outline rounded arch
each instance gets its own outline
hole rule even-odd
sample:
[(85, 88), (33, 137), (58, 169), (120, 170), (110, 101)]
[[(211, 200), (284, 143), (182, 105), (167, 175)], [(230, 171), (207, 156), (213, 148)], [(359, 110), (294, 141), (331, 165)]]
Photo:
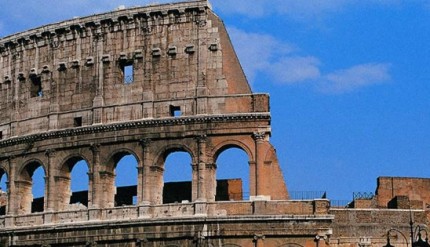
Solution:
[[(46, 168), (42, 161), (38, 159), (32, 159), (23, 163), (19, 170), (18, 181), (15, 181), (15, 185), (17, 188), (21, 196), (20, 205), (20, 209), (22, 213), (43, 212), (45, 205), (45, 198), (46, 188), (45, 177), (47, 173)], [(39, 170), (38, 178), (34, 179), (35, 172)], [(37, 195), (37, 191), (39, 191), (41, 197), (35, 198), (35, 195)]]
[(9, 177), (10, 172), (9, 167), (6, 163), (0, 163), (0, 178), (5, 174)]
[(47, 174), (47, 170), (44, 164), (41, 160), (37, 159), (32, 159), (23, 163), (19, 170), (18, 175), (21, 180), (31, 180), (31, 178), (34, 172), (37, 168), (42, 167), (44, 173)]
[(9, 190), (8, 185), (9, 176), (8, 172), (3, 168), (5, 167), (0, 166), (0, 215), (4, 215), (6, 214), (7, 200), (7, 191)]
[[(6, 178), (9, 178), (9, 173), (4, 167), (0, 165), (0, 180), (2, 180), (4, 175), (6, 175)], [(7, 189), (2, 187), (4, 186), (0, 186), (1, 187), (0, 189), (4, 191), (6, 191), (3, 189)]]
[(194, 153), (191, 148), (186, 145), (182, 144), (171, 144), (165, 146), (155, 155), (154, 164), (155, 165), (159, 167), (164, 167), (164, 162), (168, 156), (172, 153), (177, 152), (185, 152), (189, 154), (193, 163), (195, 163), (195, 157)]
[(216, 145), (212, 152), (212, 154), (213, 160), (216, 161), (217, 160), (219, 155), (224, 151), (230, 148), (238, 148), (243, 150), (247, 154), (250, 161), (254, 160), (254, 152), (250, 151), (252, 150), (248, 145), (243, 142), (236, 140), (226, 140)]
[(118, 163), (124, 156), (131, 155), (133, 155), (139, 165), (141, 162), (139, 157), (134, 150), (132, 150), (128, 148), (120, 148), (112, 151), (109, 156), (107, 156), (106, 162), (105, 162), (107, 170), (113, 172), (115, 169)]
[(251, 191), (252, 172), (250, 171), (254, 168), (250, 164), (249, 154), (239, 146), (228, 144), (220, 148), (215, 160), (216, 168), (214, 172), (215, 182), (214, 180), (215, 192), (215, 198), (211, 198), (217, 201), (232, 201), (230, 200), (240, 201), (248, 199)]
[[(90, 170), (90, 166), (87, 158), (79, 153), (73, 153), (64, 158), (60, 164), (59, 175), (55, 181), (56, 185), (59, 189), (57, 191), (55, 200), (57, 204), (56, 208), (61, 211), (63, 210), (80, 209), (88, 207), (88, 202), (89, 180), (88, 173)], [(77, 185), (79, 184), (83, 191), (74, 191), (72, 187)]]
[(305, 246), (295, 243), (285, 243), (278, 246), (279, 247), (303, 247)]
[(91, 171), (92, 170), (90, 164), (89, 159), (83, 155), (78, 153), (72, 153), (74, 154), (70, 154), (67, 156), (61, 161), (59, 169), (61, 173), (66, 172), (71, 172), (74, 166), (80, 161), (85, 161), (89, 171)]
[[(152, 167), (151, 174), (152, 183), (156, 184), (155, 190), (151, 192), (151, 201), (156, 204), (171, 203), (185, 201), (185, 200), (192, 201), (193, 199), (193, 189), (195, 186), (195, 179), (194, 179), (191, 165), (196, 162), (195, 155), (193, 151), (189, 146), (182, 143), (174, 143), (169, 145), (165, 145), (161, 148), (159, 150), (154, 157), (155, 157)], [(169, 156), (176, 152), (184, 152), (189, 156), (190, 160), (190, 170), (192, 181), (183, 181), (181, 184), (175, 181), (169, 182), (163, 181), (166, 173), (166, 162)], [(183, 174), (183, 171), (180, 173)]]
[(138, 169), (141, 164), (140, 156), (136, 154), (135, 150), (128, 148), (123, 147), (114, 149), (106, 159), (105, 167), (106, 171), (109, 175), (104, 177), (105, 187), (105, 194), (104, 196), (107, 200), (107, 207), (114, 206), (133, 205), (138, 203), (141, 198), (138, 198), (138, 194), (139, 178)]

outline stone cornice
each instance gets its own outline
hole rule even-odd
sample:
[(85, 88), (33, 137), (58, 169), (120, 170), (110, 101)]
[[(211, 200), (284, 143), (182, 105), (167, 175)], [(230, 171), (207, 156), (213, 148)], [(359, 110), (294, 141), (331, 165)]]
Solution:
[(156, 14), (160, 14), (167, 17), (169, 13), (176, 12), (180, 14), (196, 10), (203, 11), (206, 9), (210, 9), (211, 7), (207, 0), (191, 0), (189, 1), (184, 1), (175, 3), (165, 4), (150, 5), (142, 7), (137, 7), (115, 10), (110, 12), (88, 16), (50, 24), (11, 35), (0, 39), (0, 48), (7, 44), (16, 43), (20, 40), (25, 40), (35, 36), (41, 36), (48, 33), (55, 34), (61, 33), (67, 30), (72, 30), (77, 28), (84, 28), (87, 26), (100, 26), (101, 23), (118, 22), (121, 20), (132, 20), (136, 18), (148, 18)]
[(43, 140), (72, 136), (76, 136), (97, 133), (116, 131), (130, 129), (177, 125), (190, 124), (212, 123), (229, 122), (234, 122), (258, 120), (263, 120), (270, 121), (271, 117), (269, 112), (263, 113), (245, 113), (241, 114), (209, 115), (185, 117), (173, 118), (149, 119), (109, 124), (100, 124), (88, 126), (66, 129), (50, 131), (41, 133), (17, 137), (14, 137), (0, 141), (0, 148), (10, 146), (27, 143), (32, 143)]

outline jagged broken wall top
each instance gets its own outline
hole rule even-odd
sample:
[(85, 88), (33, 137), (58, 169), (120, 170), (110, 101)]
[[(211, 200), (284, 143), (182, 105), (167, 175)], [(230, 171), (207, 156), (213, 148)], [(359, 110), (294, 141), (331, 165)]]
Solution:
[(194, 1), (127, 9), (56, 23), (6, 37), (0, 40), (0, 139), (80, 126), (130, 121), (144, 119), (184, 116), (269, 112), (268, 94), (252, 94), (251, 90), (237, 58), (223, 23), (212, 11), (207, 1)]

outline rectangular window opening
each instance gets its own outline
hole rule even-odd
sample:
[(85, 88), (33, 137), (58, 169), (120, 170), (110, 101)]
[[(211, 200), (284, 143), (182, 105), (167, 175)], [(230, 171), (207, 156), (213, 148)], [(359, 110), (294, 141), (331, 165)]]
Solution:
[(42, 85), (41, 78), (40, 76), (32, 76), (31, 79), (31, 86), (30, 91), (31, 97), (42, 97), (43, 95)]
[(82, 117), (75, 117), (74, 120), (74, 127), (81, 127), (82, 125)]
[(129, 63), (122, 65), (123, 79), (123, 83), (125, 84), (129, 84), (133, 83), (134, 79), (134, 71), (133, 64)]
[(0, 131), (0, 140), (4, 139), (3, 138), (3, 133), (4, 132)]
[(182, 112), (180, 106), (176, 106), (170, 105), (170, 115), (173, 117), (178, 117), (182, 116)]

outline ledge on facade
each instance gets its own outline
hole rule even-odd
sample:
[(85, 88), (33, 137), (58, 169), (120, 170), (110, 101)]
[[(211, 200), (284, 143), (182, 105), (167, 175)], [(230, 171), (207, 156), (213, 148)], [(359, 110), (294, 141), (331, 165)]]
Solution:
[[(198, 115), (186, 117), (175, 117), (151, 119), (147, 119), (135, 121), (130, 121), (117, 123), (101, 124), (96, 124), (89, 126), (58, 130), (54, 130), (36, 134), (16, 137), (12, 137), (8, 139), (0, 140), (0, 147), (10, 146), (24, 143), (28, 143), (43, 140), (71, 136), (90, 134), (103, 132), (116, 131), (128, 129), (157, 126), (200, 123), (209, 123), (254, 120), (270, 120), (270, 112), (263, 112), (261, 113), (241, 113), (217, 115)], [(0, 155), (0, 161), (2, 158)]]
[(187, 1), (181, 1), (174, 3), (161, 4), (142, 6), (144, 7), (120, 8), (110, 12), (93, 15), (50, 24), (11, 35), (5, 37), (0, 39), (0, 48), (11, 46), (20, 42), (25, 41), (29, 42), (30, 39), (33, 39), (38, 37), (60, 35), (65, 33), (69, 30), (79, 30), (83, 29), (87, 26), (99, 26), (103, 23), (112, 23), (114, 19), (117, 21), (132, 20), (136, 18), (153, 16), (156, 13), (161, 13), (161, 15), (166, 16), (172, 12), (183, 13), (197, 9), (202, 10), (212, 8), (207, 0), (189, 0)]
[[(325, 205), (315, 201), (243, 201), (235, 202), (228, 201), (224, 202), (209, 202), (179, 203), (160, 205), (144, 205), (99, 209), (92, 209), (57, 212), (47, 212), (13, 216), (11, 215), (0, 217), (0, 228), (5, 229), (25, 228), (41, 226), (79, 224), (87, 223), (117, 221), (158, 221), (167, 220), (171, 221), (176, 219), (180, 221), (189, 218), (194, 220), (199, 218), (223, 220), (260, 220), (274, 219), (293, 220), (329, 220), (333, 219)], [(327, 204), (329, 200), (325, 200)], [(321, 210), (325, 207), (325, 211)]]

